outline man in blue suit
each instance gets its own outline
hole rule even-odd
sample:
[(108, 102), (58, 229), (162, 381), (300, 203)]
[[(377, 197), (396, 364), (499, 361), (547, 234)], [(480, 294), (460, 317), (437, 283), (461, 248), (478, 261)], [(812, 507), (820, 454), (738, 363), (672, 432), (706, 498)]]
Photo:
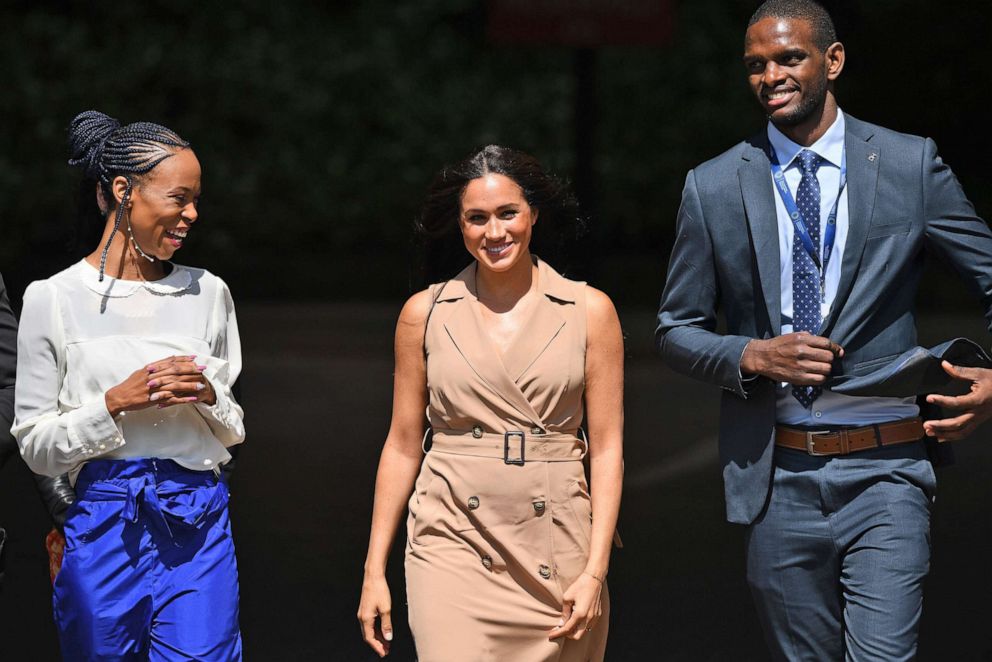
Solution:
[[(845, 52), (828, 14), (812, 0), (768, 0), (753, 15), (746, 34), (744, 61), (751, 88), (770, 120), (765, 130), (689, 172), (678, 217), (676, 240), (658, 318), (657, 341), (662, 357), (673, 369), (723, 388), (719, 438), (728, 520), (747, 525), (747, 574), (767, 641), (775, 660), (908, 660), (915, 655), (924, 579), (928, 571), (930, 510), (935, 483), (929, 446), (965, 436), (992, 414), (992, 371), (943, 365), (952, 377), (974, 384), (967, 396), (927, 396), (931, 403), (956, 410), (952, 418), (922, 422), (915, 398), (846, 396), (829, 390), (831, 376), (868, 374), (916, 345), (914, 304), (926, 247), (951, 264), (980, 299), (992, 322), (992, 236), (929, 139), (901, 134), (846, 116), (838, 106), (833, 87), (844, 67)], [(716, 332), (718, 308), (726, 319), (726, 333)]]

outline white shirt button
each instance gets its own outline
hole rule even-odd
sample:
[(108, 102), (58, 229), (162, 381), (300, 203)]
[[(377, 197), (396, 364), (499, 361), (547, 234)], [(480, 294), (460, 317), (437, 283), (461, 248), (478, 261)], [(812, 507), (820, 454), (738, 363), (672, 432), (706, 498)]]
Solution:
[(814, 415), (816, 418), (820, 418), (822, 416), (822, 412), (820, 411), (816, 411), (815, 410)]

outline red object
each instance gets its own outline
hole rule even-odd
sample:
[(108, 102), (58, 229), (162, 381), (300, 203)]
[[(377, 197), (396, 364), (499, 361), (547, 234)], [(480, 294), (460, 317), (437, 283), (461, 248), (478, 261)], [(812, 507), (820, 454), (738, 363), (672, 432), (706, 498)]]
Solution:
[(674, 30), (674, 0), (488, 0), (487, 34), (493, 42), (558, 45), (577, 47), (594, 47), (612, 45), (639, 45), (660, 46), (670, 43)]
[(46, 537), (45, 544), (49, 557), (49, 561), (50, 577), (53, 584), (57, 575), (61, 568), (65, 545), (65, 538), (55, 529), (53, 529)]

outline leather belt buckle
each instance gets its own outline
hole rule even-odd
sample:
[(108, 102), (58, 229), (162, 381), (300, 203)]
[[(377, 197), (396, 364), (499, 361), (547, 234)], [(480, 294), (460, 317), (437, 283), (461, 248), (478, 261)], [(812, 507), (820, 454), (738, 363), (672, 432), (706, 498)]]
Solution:
[(812, 456), (824, 456), (832, 454), (828, 451), (822, 452), (815, 450), (815, 443), (814, 438), (816, 437), (834, 434), (834, 432), (827, 430), (822, 431), (806, 431), (805, 436), (805, 444), (807, 453)]
[[(504, 463), (508, 465), (516, 465), (523, 466), (525, 463), (525, 434), (521, 431), (516, 430), (512, 431), (508, 431), (504, 433)], [(510, 441), (511, 437), (519, 439), (519, 459), (511, 458), (509, 454), (510, 448)]]

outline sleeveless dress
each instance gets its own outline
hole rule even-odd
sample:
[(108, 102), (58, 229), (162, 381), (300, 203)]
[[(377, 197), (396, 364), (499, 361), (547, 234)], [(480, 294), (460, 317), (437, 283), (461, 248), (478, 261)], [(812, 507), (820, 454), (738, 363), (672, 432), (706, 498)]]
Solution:
[(539, 297), (512, 350), (503, 358), (487, 333), (476, 293), (476, 265), (472, 264), (452, 280), (431, 287), (435, 303), (428, 320), (425, 338), (429, 397), (428, 416), (434, 435), (409, 502), (408, 535), (405, 560), (410, 623), (420, 662), (590, 662), (604, 659), (610, 600), (605, 585), (602, 593), (603, 617), (579, 642), (566, 638), (548, 641), (549, 632), (560, 623), (563, 592), (578, 578), (588, 561), (592, 511), (583, 461), (588, 446), (577, 436), (583, 416), (586, 333), (585, 283), (567, 280), (537, 259)]

